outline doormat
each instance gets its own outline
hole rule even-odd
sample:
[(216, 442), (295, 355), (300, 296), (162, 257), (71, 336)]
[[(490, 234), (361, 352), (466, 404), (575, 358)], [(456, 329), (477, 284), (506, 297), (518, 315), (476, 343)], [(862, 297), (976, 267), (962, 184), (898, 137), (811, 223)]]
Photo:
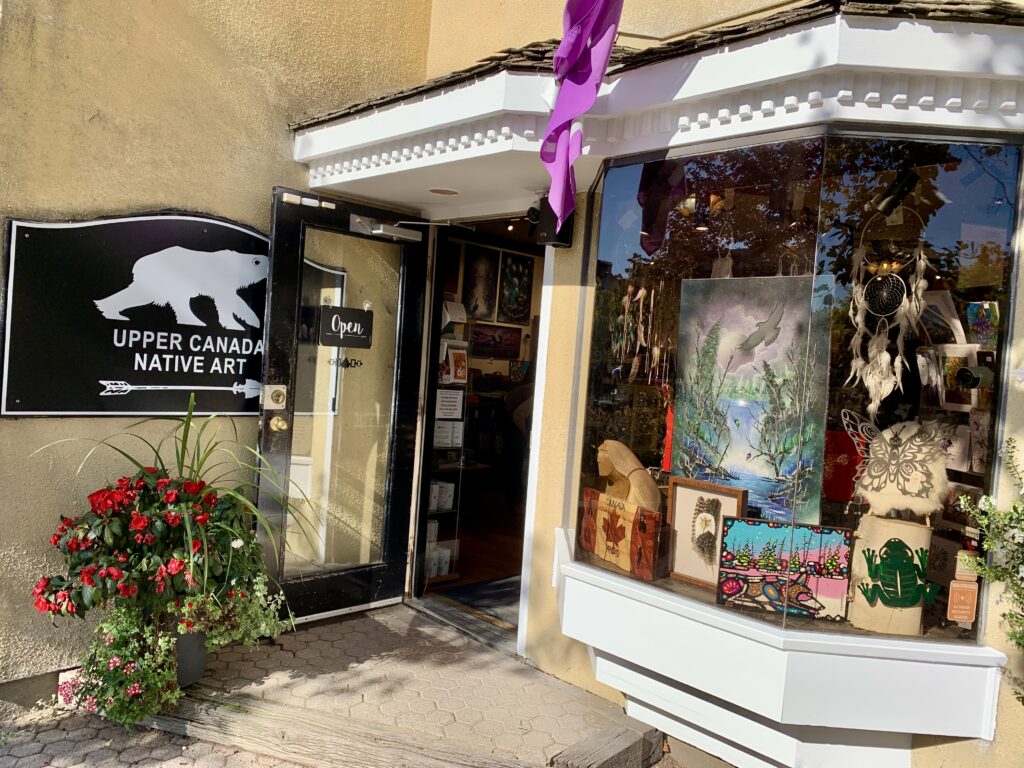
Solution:
[(508, 578), (452, 588), (435, 594), (453, 604), (460, 609), (468, 612), (504, 630), (513, 631), (518, 627), (521, 576)]

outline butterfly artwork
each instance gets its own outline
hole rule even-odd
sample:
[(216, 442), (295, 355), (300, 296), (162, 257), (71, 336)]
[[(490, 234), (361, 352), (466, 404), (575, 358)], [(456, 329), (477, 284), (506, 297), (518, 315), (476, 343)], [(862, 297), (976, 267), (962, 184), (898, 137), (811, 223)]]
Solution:
[(930, 515), (942, 509), (948, 486), (946, 471), (948, 446), (950, 442), (949, 430), (935, 422), (901, 422), (882, 430), (852, 411), (842, 410), (842, 421), (861, 458), (855, 478), (855, 492), (869, 503), (869, 514), (883, 516), (895, 510), (906, 510), (925, 519), (930, 526)]

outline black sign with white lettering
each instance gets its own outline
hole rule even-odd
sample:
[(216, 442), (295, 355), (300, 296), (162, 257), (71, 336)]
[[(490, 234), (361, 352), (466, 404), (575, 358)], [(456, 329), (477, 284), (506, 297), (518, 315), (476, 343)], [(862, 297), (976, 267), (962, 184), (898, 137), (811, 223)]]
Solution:
[(343, 347), (368, 350), (371, 346), (373, 321), (373, 312), (368, 310), (359, 310), (351, 308), (323, 306), (320, 311), (320, 318), (318, 340), (321, 346)]
[(188, 214), (150, 214), (77, 223), (8, 222), (2, 414), (8, 415), (183, 414), (191, 391), (195, 393), (197, 413), (257, 414), (263, 354), (263, 321), (268, 270), (268, 239), (253, 230), (222, 220)]

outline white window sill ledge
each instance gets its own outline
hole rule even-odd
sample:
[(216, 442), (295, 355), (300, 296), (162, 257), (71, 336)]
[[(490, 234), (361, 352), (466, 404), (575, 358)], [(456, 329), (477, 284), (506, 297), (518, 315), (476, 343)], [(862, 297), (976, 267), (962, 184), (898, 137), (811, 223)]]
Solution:
[[(835, 634), (780, 628), (572, 560), (573, 531), (557, 528), (554, 570), (563, 633), (594, 648), (597, 679), (623, 691), (639, 720), (649, 710), (685, 722), (699, 730), (725, 727), (714, 720), (741, 718), (771, 732), (769, 741), (789, 743), (784, 752), (813, 741), (837, 741), (836, 729), (859, 732), (855, 740), (874, 744), (872, 753), (905, 745), (914, 733), (991, 739), (994, 733), (999, 680), (1006, 656), (993, 648), (893, 638)], [(771, 756), (784, 764), (797, 764), (795, 754)], [(903, 758), (878, 765), (903, 765)]]

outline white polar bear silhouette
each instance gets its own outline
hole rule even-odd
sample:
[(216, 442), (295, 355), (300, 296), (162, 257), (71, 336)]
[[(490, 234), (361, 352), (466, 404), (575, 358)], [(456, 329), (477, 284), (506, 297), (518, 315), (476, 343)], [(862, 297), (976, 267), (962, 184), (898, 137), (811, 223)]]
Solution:
[(255, 328), (261, 327), (260, 319), (239, 295), (237, 291), (267, 278), (269, 261), (266, 256), (224, 250), (205, 252), (174, 246), (142, 257), (133, 266), (133, 281), (129, 286), (107, 297), (94, 302), (104, 317), (113, 320), (129, 320), (120, 313), (129, 308), (151, 304), (172, 307), (178, 324), (200, 326), (205, 324), (191, 311), (190, 300), (198, 296), (208, 296), (214, 300), (220, 325), (225, 329), (245, 330), (235, 317)]

